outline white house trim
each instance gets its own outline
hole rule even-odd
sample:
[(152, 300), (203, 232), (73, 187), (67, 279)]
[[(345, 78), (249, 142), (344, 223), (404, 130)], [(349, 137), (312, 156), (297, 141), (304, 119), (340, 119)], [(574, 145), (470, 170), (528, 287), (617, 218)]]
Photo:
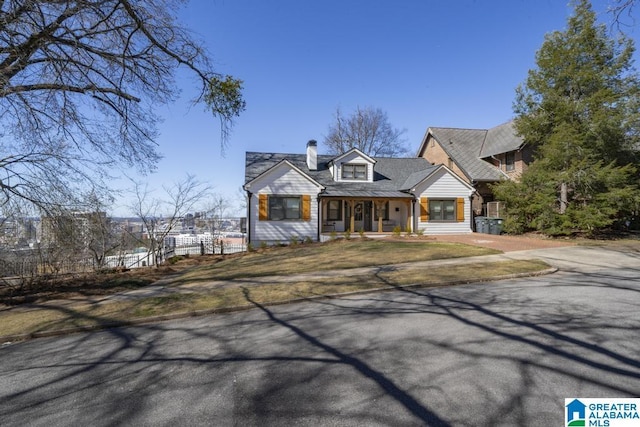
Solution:
[(243, 189), (247, 191), (251, 191), (252, 186), (257, 182), (274, 173), (279, 169), (285, 166), (290, 168), (298, 173), (315, 185), (320, 189), (320, 191), (326, 188), (316, 181), (303, 171), (291, 163), (287, 160), (283, 160), (277, 164), (243, 186)]
[(474, 187), (462, 179), (449, 168), (444, 165), (439, 165), (438, 169), (435, 170), (417, 184), (410, 190), (413, 194), (416, 194), (416, 189), (423, 185), (431, 180), (432, 181), (438, 172), (443, 169), (447, 171), (454, 178), (463, 185), (468, 188), (470, 197), (475, 191)]

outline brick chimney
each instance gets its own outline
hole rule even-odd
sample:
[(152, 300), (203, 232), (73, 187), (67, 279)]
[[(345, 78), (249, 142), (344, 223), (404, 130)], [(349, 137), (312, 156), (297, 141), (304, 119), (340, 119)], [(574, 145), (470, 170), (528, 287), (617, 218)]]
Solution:
[(307, 165), (309, 169), (314, 171), (317, 170), (317, 143), (314, 139), (307, 142), (306, 156), (307, 154)]

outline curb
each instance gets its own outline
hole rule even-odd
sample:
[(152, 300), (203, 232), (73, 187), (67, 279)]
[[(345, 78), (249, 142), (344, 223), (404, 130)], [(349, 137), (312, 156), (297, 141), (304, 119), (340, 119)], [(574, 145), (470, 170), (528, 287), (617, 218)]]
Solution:
[[(32, 339), (62, 336), (83, 332), (92, 332), (115, 328), (141, 325), (208, 315), (230, 313), (244, 311), (256, 308), (252, 303), (247, 305), (200, 310), (148, 317), (126, 321), (106, 322), (101, 324), (50, 331), (35, 332), (23, 334), (0, 336), (0, 347), (14, 343)], [(518, 278), (543, 276), (557, 272), (558, 268), (552, 267), (540, 271), (529, 273), (518, 273), (499, 276), (481, 280), (459, 280), (435, 283), (423, 283), (368, 289), (342, 293), (322, 295), (271, 302), (260, 304), (264, 306), (277, 306), (326, 299), (334, 299), (343, 297), (408, 289), (433, 288), (438, 288), (461, 285), (477, 284)]]

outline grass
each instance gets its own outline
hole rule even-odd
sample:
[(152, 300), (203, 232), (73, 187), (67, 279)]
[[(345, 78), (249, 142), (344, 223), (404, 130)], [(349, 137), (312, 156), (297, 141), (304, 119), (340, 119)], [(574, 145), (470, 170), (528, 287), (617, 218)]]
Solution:
[(238, 258), (231, 258), (215, 264), (196, 269), (183, 275), (181, 279), (186, 281), (199, 280), (229, 280), (243, 278), (307, 273), (325, 269), (328, 265), (332, 269), (346, 269), (422, 261), (466, 257), (499, 253), (499, 251), (473, 246), (451, 243), (437, 243), (424, 240), (409, 241), (371, 240), (353, 239), (355, 240), (338, 240), (322, 245), (298, 245), (294, 247), (274, 248), (247, 254)]
[[(453, 283), (483, 281), (510, 274), (539, 272), (549, 266), (540, 261), (512, 261), (464, 263), (428, 268), (410, 264), (400, 267), (388, 265), (419, 261), (489, 254), (497, 251), (457, 244), (434, 243), (426, 241), (402, 242), (363, 241), (359, 240), (325, 244), (301, 244), (294, 248), (286, 247), (224, 258), (200, 258), (198, 262), (209, 261), (201, 265), (175, 263), (167, 272), (166, 286), (155, 295), (125, 300), (111, 299), (105, 303), (94, 297), (91, 303), (85, 298), (75, 302), (65, 299), (12, 306), (0, 306), (0, 336), (35, 335), (73, 328), (98, 328), (116, 324), (125, 324), (147, 318), (223, 310), (233, 307), (250, 306), (254, 303), (271, 304), (314, 297), (380, 289), (392, 289), (410, 285), (430, 287)], [(299, 278), (293, 273), (311, 273), (326, 265), (339, 272), (318, 278)], [(139, 287), (144, 281), (135, 281), (130, 272), (123, 282), (132, 287)], [(290, 281), (270, 280), (264, 276), (292, 276)], [(380, 267), (364, 273), (350, 269), (367, 266)], [(119, 287), (100, 288), (107, 295)], [(110, 284), (119, 282), (113, 277), (106, 277)], [(212, 284), (212, 280), (234, 280)], [(159, 272), (154, 272), (154, 277), (161, 276)], [(93, 288), (99, 286), (92, 281)]]

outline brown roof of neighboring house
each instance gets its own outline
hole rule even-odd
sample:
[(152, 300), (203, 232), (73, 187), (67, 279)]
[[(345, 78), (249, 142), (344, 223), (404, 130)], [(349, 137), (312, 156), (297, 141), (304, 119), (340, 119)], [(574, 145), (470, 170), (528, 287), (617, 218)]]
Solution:
[(505, 178), (504, 173), (483, 159), (503, 153), (517, 150), (523, 146), (523, 139), (516, 135), (512, 121), (489, 129), (473, 129), (430, 127), (427, 132), (418, 152), (423, 152), (429, 135), (433, 137), (447, 154), (471, 181), (498, 181)]

